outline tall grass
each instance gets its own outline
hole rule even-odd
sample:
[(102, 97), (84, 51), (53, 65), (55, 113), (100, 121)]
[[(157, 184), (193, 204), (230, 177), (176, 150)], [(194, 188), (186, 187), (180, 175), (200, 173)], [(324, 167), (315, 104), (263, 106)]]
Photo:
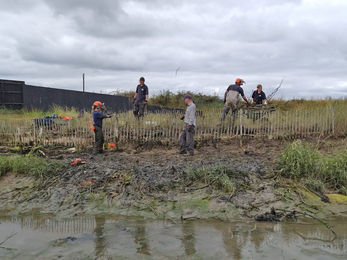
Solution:
[(345, 107), (347, 103), (347, 99), (346, 98), (334, 99), (327, 97), (328, 98), (320, 99), (295, 99), (289, 100), (279, 99), (275, 99), (270, 102), (273, 106), (274, 105), (280, 109), (287, 111), (289, 110), (300, 109), (311, 109), (322, 108), (328, 106), (333, 106), (337, 108), (337, 111), (341, 106)]
[[(205, 111), (212, 108), (223, 108), (223, 99), (216, 95), (206, 95), (202, 93), (196, 93), (189, 91), (181, 91), (174, 93), (168, 90), (162, 90), (159, 94), (151, 95), (149, 101), (149, 105), (154, 105), (171, 107), (176, 108), (185, 108), (183, 100), (184, 95), (191, 94), (193, 98), (194, 102), (197, 106), (199, 110)], [(347, 99), (345, 98), (334, 99), (330, 97), (320, 99), (303, 99), (305, 98), (288, 100), (282, 99), (274, 99), (270, 101), (270, 104), (276, 106), (276, 107), (285, 111), (297, 109), (309, 109), (320, 108), (328, 106), (334, 106), (338, 109), (341, 105), (345, 107), (347, 103)], [(122, 96), (133, 97), (136, 93), (133, 91), (119, 91), (114, 94)]]
[[(202, 93), (196, 93), (189, 91), (181, 91), (174, 93), (168, 90), (162, 90), (159, 94), (151, 95), (148, 103), (149, 105), (162, 106), (176, 108), (180, 108), (184, 109), (186, 107), (183, 99), (186, 94), (192, 95), (194, 103), (195, 103), (200, 111), (205, 111), (211, 108), (219, 108), (223, 107), (223, 102), (221, 98), (217, 95), (206, 95)], [(117, 96), (118, 95), (129, 97), (134, 97), (135, 92), (131, 91), (127, 92), (116, 92)]]
[(12, 172), (18, 174), (26, 174), (31, 176), (38, 177), (42, 178), (51, 176), (58, 171), (62, 170), (64, 167), (63, 163), (57, 161), (49, 162), (44, 159), (40, 157), (32, 156), (29, 157), (25, 156), (0, 156), (0, 176), (1, 176), (9, 172)]
[(311, 146), (302, 144), (301, 141), (296, 141), (289, 145), (288, 145), (284, 152), (280, 157), (280, 165), (281, 163), (283, 173), (287, 176), (292, 178), (299, 177), (307, 177), (311, 175), (313, 170), (316, 166), (317, 161), (319, 157), (317, 150)]
[[(243, 110), (242, 118), (236, 120), (240, 128), (249, 129), (248, 133), (263, 131), (272, 131), (271, 135), (285, 136), (295, 133), (300, 133), (305, 137), (305, 133), (320, 134), (347, 134), (347, 99), (342, 99), (306, 100), (305, 99), (287, 101), (283, 100), (273, 100), (271, 104), (275, 106), (275, 112), (269, 112), (269, 110), (255, 107), (249, 110), (245, 107), (245, 102), (241, 101), (239, 106), (243, 105)], [(39, 117), (50, 116), (54, 113), (60, 115), (75, 118), (69, 122), (69, 129), (84, 128), (90, 128), (89, 122), (92, 117), (90, 111), (85, 111), (84, 117), (78, 118), (79, 111), (73, 108), (61, 107), (53, 105), (49, 111), (45, 112), (37, 110), (16, 110), (0, 109), (0, 133), (4, 133), (10, 138), (12, 133), (18, 133), (18, 127), (23, 133), (32, 131), (32, 118)], [(133, 115), (131, 110), (127, 112), (117, 113), (118, 123), (118, 127), (130, 126), (131, 130), (159, 128), (164, 131), (181, 125), (180, 115), (171, 113), (161, 114), (149, 113), (140, 123)], [(207, 130), (215, 129), (220, 119), (223, 103), (218, 96), (210, 96), (198, 93), (191, 93), (197, 106), (197, 110), (202, 110), (203, 114), (197, 116), (197, 123), (198, 129)], [(149, 103), (153, 105), (159, 105), (185, 108), (186, 106), (182, 100), (186, 92), (180, 92), (175, 94), (169, 91), (164, 91), (159, 94), (151, 97)], [(106, 119), (103, 124), (114, 130), (114, 119)], [(261, 113), (262, 120), (253, 120), (252, 113)], [(230, 113), (223, 125), (231, 125), (232, 119)], [(126, 92), (122, 94), (131, 96), (135, 93)], [(68, 127), (62, 126), (63, 129)]]
[(56, 105), (52, 105), (49, 110), (45, 112), (42, 110), (35, 109), (29, 110), (27, 109), (15, 110), (3, 108), (0, 108), (0, 131), (12, 131), (19, 127), (24, 126), (28, 124), (27, 122), (32, 120), (34, 118), (40, 118), (48, 116), (52, 116), (54, 114), (61, 115), (62, 117), (69, 116), (67, 117), (77, 118), (79, 113), (80, 112), (72, 107), (61, 107)]
[(329, 155), (319, 153), (317, 149), (312, 146), (302, 144), (301, 141), (296, 141), (287, 146), (286, 150), (279, 156), (279, 162), (283, 176), (293, 178), (300, 179), (309, 187), (318, 191), (322, 191), (324, 188), (333, 189), (344, 189), (347, 185), (347, 150)]

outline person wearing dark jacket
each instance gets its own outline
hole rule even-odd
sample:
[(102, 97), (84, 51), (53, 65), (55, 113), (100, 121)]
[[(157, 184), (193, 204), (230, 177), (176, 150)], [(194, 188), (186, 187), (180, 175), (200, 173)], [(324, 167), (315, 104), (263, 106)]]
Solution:
[(266, 96), (264, 92), (262, 90), (262, 85), (260, 84), (258, 85), (257, 86), (257, 90), (254, 91), (252, 95), (251, 103), (260, 104), (264, 104), (262, 103), (266, 104), (267, 102)]
[(102, 103), (100, 101), (96, 101), (93, 105), (93, 125), (92, 129), (94, 130), (95, 135), (94, 154), (98, 154), (103, 152), (104, 137), (102, 129), (102, 122), (104, 118), (108, 118), (112, 117), (110, 115), (106, 115), (101, 112), (102, 107)]
[(144, 116), (144, 113), (145, 109), (148, 99), (149, 93), (147, 85), (145, 85), (145, 81), (144, 77), (141, 77), (139, 81), (141, 83), (137, 86), (136, 91), (134, 98), (134, 105), (133, 112), (135, 116), (139, 118)]

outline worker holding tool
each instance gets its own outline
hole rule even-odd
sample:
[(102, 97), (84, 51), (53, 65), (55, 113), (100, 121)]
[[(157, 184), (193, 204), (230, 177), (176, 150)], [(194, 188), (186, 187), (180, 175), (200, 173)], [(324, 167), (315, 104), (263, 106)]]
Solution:
[(251, 103), (260, 104), (267, 104), (267, 101), (265, 93), (262, 90), (262, 85), (260, 84), (257, 85), (257, 90), (254, 91), (252, 95)]
[(141, 77), (139, 81), (141, 83), (137, 86), (136, 91), (134, 98), (134, 106), (133, 111), (134, 115), (138, 118), (143, 117), (144, 115), (145, 108), (147, 104), (148, 98), (149, 93), (148, 88), (145, 84), (145, 78), (143, 77)]
[(99, 101), (95, 101), (93, 105), (93, 125), (91, 128), (94, 132), (95, 134), (94, 155), (98, 154), (103, 152), (104, 134), (103, 136), (102, 125), (102, 120), (105, 118), (109, 118), (112, 116), (110, 115), (106, 115), (101, 112), (102, 106), (103, 106), (101, 102)]
[(194, 138), (196, 123), (196, 107), (192, 100), (192, 99), (191, 95), (185, 95), (184, 100), (187, 106), (187, 108), (184, 116), (180, 118), (184, 121), (185, 125), (181, 133), (179, 138), (180, 148), (179, 153), (181, 154), (185, 154), (187, 153), (186, 148), (188, 151), (190, 156), (194, 156)]
[(246, 82), (242, 78), (237, 78), (235, 82), (235, 84), (229, 86), (226, 91), (225, 93), (224, 100), (224, 106), (220, 120), (220, 122), (224, 121), (226, 116), (230, 110), (232, 108), (232, 112), (233, 120), (235, 120), (237, 115), (237, 108), (239, 99), (239, 95), (241, 95), (243, 99), (247, 102), (247, 106), (248, 105), (250, 104), (244, 94), (244, 92), (241, 86)]

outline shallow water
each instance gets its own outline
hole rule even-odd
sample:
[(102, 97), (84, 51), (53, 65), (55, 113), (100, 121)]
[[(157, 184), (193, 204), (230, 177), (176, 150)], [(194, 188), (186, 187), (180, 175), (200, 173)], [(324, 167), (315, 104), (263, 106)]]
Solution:
[(313, 220), (308, 220), (298, 223), (260, 223), (242, 221), (229, 223), (216, 220), (203, 221), (199, 220), (174, 223), (170, 221), (146, 220), (121, 216), (107, 215), (98, 215), (94, 216), (78, 217), (72, 219), (65, 219), (57, 220), (48, 216), (0, 217), (0, 244), (13, 232), (17, 233), (0, 246), (0, 259), (32, 260), (45, 259), (175, 259), (280, 259), (288, 260), (292, 259), (323, 259), (347, 259), (347, 227), (345, 220), (338, 220), (330, 222), (338, 236), (335, 240), (331, 232), (324, 226)]

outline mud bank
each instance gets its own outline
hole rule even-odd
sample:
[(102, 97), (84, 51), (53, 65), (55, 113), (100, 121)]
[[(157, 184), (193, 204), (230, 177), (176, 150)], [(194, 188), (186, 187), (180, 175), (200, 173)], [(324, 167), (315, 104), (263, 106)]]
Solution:
[[(268, 141), (246, 140), (241, 144), (237, 141), (217, 146), (206, 146), (199, 149), (194, 157), (179, 155), (176, 150), (166, 150), (162, 148), (150, 150), (128, 150), (121, 152), (109, 151), (102, 155), (92, 156), (88, 153), (71, 153), (55, 151), (54, 158), (59, 158), (66, 167), (52, 176), (40, 178), (35, 178), (17, 174), (7, 173), (0, 178), (0, 210), (8, 215), (16, 215), (34, 211), (52, 214), (58, 217), (71, 217), (79, 215), (107, 213), (165, 219), (176, 220), (217, 218), (225, 221), (241, 218), (253, 218), (266, 212), (273, 208), (287, 211), (306, 212), (321, 218), (347, 216), (347, 198), (341, 195), (328, 194), (329, 202), (322, 201), (321, 195), (311, 191), (295, 181), (283, 178), (278, 175), (278, 167), (276, 161), (284, 146), (281, 141)], [(86, 159), (86, 164), (71, 167), (70, 162), (77, 158)]]

